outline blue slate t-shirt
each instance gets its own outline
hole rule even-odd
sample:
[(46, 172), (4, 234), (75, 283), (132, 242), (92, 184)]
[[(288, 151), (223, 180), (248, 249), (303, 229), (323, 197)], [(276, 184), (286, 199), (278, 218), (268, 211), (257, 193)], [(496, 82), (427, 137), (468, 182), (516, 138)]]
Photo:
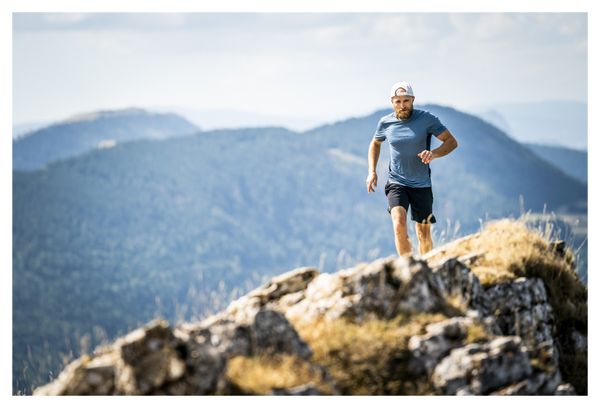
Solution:
[(428, 164), (424, 164), (417, 155), (424, 150), (430, 150), (432, 135), (438, 136), (447, 129), (437, 117), (427, 111), (414, 109), (410, 118), (406, 120), (398, 120), (394, 112), (381, 118), (378, 123), (374, 138), (380, 141), (388, 140), (390, 147), (389, 182), (411, 187), (431, 187), (430, 170)]

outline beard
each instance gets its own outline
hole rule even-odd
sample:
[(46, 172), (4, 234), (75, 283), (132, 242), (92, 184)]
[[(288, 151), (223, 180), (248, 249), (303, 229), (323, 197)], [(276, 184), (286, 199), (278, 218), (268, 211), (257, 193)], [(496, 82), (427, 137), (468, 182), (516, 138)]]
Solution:
[(409, 119), (413, 112), (413, 108), (408, 108), (408, 109), (401, 111), (396, 111), (396, 117), (401, 120), (404, 120)]

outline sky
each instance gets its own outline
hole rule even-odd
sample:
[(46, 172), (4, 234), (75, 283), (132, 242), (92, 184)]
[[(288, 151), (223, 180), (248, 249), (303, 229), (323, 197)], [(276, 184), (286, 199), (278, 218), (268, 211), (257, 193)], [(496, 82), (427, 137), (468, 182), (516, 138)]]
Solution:
[(587, 14), (573, 12), (551, 13), (396, 13), (209, 13), (198, 13), (13, 13), (13, 124), (59, 120), (84, 112), (132, 107), (166, 110), (208, 111), (234, 121), (248, 114), (264, 117), (266, 122), (274, 117), (286, 118), (293, 128), (370, 113), (389, 105), (389, 89), (394, 82), (405, 80), (412, 84), (416, 94), (416, 103), (438, 103), (469, 111), (487, 109), (495, 104), (560, 100), (587, 101)]

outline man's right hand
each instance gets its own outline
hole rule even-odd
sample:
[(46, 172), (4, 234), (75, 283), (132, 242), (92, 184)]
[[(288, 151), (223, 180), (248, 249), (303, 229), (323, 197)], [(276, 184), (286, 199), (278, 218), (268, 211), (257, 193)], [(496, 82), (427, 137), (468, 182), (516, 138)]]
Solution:
[(374, 192), (377, 185), (377, 177), (378, 179), (376, 172), (371, 172), (368, 176), (366, 180), (367, 190), (369, 192)]

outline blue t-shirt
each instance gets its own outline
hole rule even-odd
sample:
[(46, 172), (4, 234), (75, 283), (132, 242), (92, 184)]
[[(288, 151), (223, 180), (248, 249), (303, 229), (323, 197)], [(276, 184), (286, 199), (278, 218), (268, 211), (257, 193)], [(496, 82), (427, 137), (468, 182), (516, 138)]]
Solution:
[(424, 150), (430, 150), (432, 135), (438, 136), (447, 129), (437, 117), (427, 111), (414, 109), (410, 118), (406, 120), (398, 120), (394, 112), (381, 118), (378, 123), (374, 138), (380, 141), (388, 140), (390, 147), (389, 182), (411, 187), (431, 187), (430, 169), (428, 164), (424, 164), (417, 155)]

